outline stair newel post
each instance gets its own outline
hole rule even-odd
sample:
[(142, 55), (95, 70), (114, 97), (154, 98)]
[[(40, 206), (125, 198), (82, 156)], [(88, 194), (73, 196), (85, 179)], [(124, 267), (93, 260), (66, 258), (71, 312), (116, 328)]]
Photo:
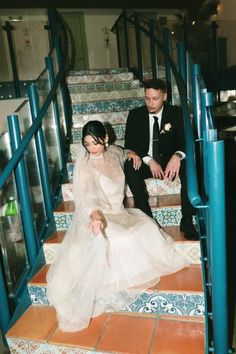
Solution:
[[(60, 118), (60, 114), (58, 104), (57, 97), (56, 94), (53, 100), (53, 108), (55, 124), (57, 134), (56, 134), (58, 141), (59, 149), (60, 153), (59, 155), (60, 167), (62, 168), (64, 164), (65, 160), (64, 162), (65, 153), (62, 140), (61, 127)], [(46, 69), (47, 68), (49, 76), (49, 81), (50, 89), (51, 89), (55, 81), (53, 65), (52, 58), (49, 56), (45, 58)]]
[[(39, 129), (35, 136), (35, 140), (38, 159), (40, 173), (41, 179), (44, 198), (44, 202), (47, 216), (49, 222), (54, 219), (53, 210), (53, 199), (52, 195), (50, 176), (49, 178), (48, 162), (46, 149), (44, 135), (41, 124)], [(35, 84), (30, 85), (28, 90), (32, 119), (34, 121), (40, 117), (38, 117), (39, 109), (39, 99), (37, 89)]]
[(152, 69), (152, 76), (153, 78), (157, 78), (157, 54), (155, 42), (154, 40), (155, 36), (156, 20), (152, 19), (150, 19), (149, 22), (150, 40), (151, 61)]
[[(166, 77), (167, 95), (167, 99), (170, 104), (172, 104), (172, 99), (173, 101), (172, 95), (172, 91), (171, 74), (171, 70), (170, 65), (168, 59), (165, 54), (165, 73)], [(163, 41), (164, 47), (166, 50), (169, 56), (170, 56), (170, 46), (169, 33), (169, 29), (167, 28), (163, 28)]]
[(0, 262), (0, 300), (1, 298), (0, 305), (0, 327), (2, 331), (3, 335), (7, 332), (10, 321), (10, 311), (9, 307), (7, 291), (6, 284), (4, 280), (4, 278), (2, 266)]
[(186, 56), (186, 52), (185, 43), (182, 41), (181, 41), (177, 44), (178, 62), (179, 71), (180, 73), (182, 78), (185, 83), (186, 85), (187, 83), (187, 75)]
[(208, 159), (209, 171), (213, 171), (209, 175), (209, 194), (210, 216), (210, 221), (212, 237), (210, 241), (211, 253), (212, 292), (213, 325), (214, 351), (215, 354), (228, 354), (228, 330), (227, 287), (226, 256), (226, 244), (225, 215), (225, 183), (224, 160), (224, 141), (218, 141), (216, 142), (210, 142), (207, 144), (208, 150)]
[(129, 46), (128, 29), (126, 16), (126, 12), (127, 11), (123, 10), (123, 15), (124, 29), (125, 45), (126, 58), (127, 68), (130, 69), (130, 61), (129, 50)]
[(141, 38), (139, 24), (139, 15), (135, 13), (134, 17), (135, 27), (136, 48), (137, 55), (138, 69), (138, 76), (141, 82), (142, 81), (143, 83), (143, 68), (142, 57), (141, 42)]
[[(35, 260), (38, 253), (37, 239), (34, 226), (33, 219), (33, 215), (30, 198), (29, 189), (28, 178), (24, 158), (21, 158), (18, 163), (15, 169), (15, 175), (17, 191), (18, 196), (21, 209), (21, 215), (24, 231), (24, 235), (26, 243), (27, 253), (29, 263), (32, 267), (35, 264)], [(8, 118), (8, 126), (9, 128), (10, 142), (13, 156), (14, 154), (21, 143), (21, 138), (19, 122), (17, 115), (9, 115)]]

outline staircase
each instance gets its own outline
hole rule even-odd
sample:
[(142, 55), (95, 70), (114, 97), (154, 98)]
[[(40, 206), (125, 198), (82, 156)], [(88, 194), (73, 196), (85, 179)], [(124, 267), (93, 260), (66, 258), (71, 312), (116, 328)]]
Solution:
[[(171, 183), (150, 179), (146, 180), (153, 215), (157, 220), (172, 236), (176, 240), (178, 249), (187, 256), (191, 263), (189, 267), (174, 274), (162, 277), (160, 283), (143, 293), (140, 298), (118, 313), (106, 313), (99, 317), (92, 320), (90, 326), (85, 330), (74, 333), (66, 333), (58, 330), (55, 311), (48, 303), (47, 294), (46, 274), (69, 226), (72, 218), (74, 207), (72, 192), (73, 165), (78, 149), (78, 143), (81, 138), (82, 126), (89, 120), (97, 119), (107, 123), (113, 128), (117, 144), (123, 145), (126, 119), (129, 110), (144, 104), (143, 90), (130, 72), (125, 69), (119, 68), (72, 72), (67, 79), (73, 108), (73, 125), (71, 149), (71, 159), (67, 165), (68, 178), (62, 189), (63, 201), (55, 211), (56, 231), (43, 243), (43, 251), (45, 262), (39, 262), (37, 270), (28, 283), (28, 291), (24, 298), (19, 305), (17, 320), (7, 332), (7, 340), (11, 353), (54, 353), (111, 353), (190, 354), (204, 354), (204, 299), (200, 264), (199, 241), (186, 241), (178, 226), (181, 218), (180, 203), (180, 181)], [(133, 206), (133, 197), (127, 186), (125, 204), (127, 208)]]

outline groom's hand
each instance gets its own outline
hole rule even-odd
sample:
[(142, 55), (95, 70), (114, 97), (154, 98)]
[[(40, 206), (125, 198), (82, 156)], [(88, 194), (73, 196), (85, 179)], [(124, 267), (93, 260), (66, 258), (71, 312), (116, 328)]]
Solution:
[(179, 172), (181, 164), (181, 158), (174, 154), (169, 161), (166, 167), (165, 172), (165, 178), (170, 179), (168, 180), (173, 180), (179, 176)]
[(153, 159), (152, 158), (149, 162), (149, 167), (153, 177), (159, 179), (163, 179), (164, 177), (164, 171), (162, 169), (161, 165), (160, 165)]

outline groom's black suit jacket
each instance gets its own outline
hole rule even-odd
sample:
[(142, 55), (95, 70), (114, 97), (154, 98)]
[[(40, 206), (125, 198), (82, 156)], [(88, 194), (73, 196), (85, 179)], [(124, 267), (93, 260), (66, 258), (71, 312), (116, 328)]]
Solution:
[[(159, 141), (159, 148), (161, 155), (161, 163), (164, 168), (167, 163), (175, 151), (185, 151), (184, 134), (182, 111), (178, 106), (168, 106), (166, 103), (163, 108)], [(141, 158), (148, 155), (149, 143), (149, 115), (146, 106), (140, 107), (130, 111), (127, 119), (125, 137), (125, 148), (135, 151)], [(164, 126), (171, 127), (169, 131), (164, 132)]]

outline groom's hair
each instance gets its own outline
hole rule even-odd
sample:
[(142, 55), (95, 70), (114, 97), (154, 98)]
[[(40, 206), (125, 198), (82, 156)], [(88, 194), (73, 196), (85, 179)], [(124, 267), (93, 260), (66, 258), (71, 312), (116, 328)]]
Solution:
[(166, 84), (163, 80), (159, 79), (152, 79), (148, 80), (144, 82), (144, 86), (145, 90), (147, 89), (151, 89), (151, 88), (156, 90), (160, 90), (166, 93)]

